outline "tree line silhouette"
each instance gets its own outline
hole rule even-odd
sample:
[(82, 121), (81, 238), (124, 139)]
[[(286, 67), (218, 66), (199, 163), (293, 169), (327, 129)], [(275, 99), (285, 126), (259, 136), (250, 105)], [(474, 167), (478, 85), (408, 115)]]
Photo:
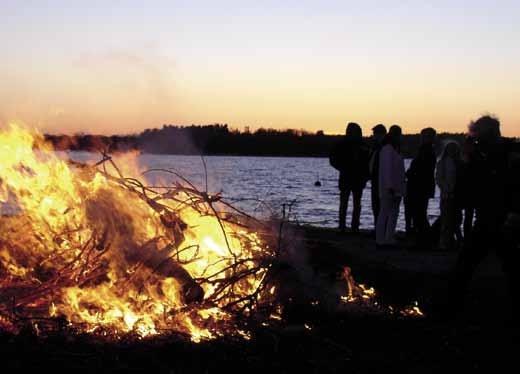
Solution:
[[(343, 135), (327, 135), (321, 130), (314, 133), (305, 130), (261, 128), (253, 132), (246, 128), (242, 131), (229, 128), (227, 124), (212, 124), (210, 125), (192, 125), (188, 126), (164, 125), (160, 128), (147, 129), (138, 134), (109, 136), (85, 134), (69, 135), (46, 135), (47, 139), (59, 150), (90, 151), (104, 150), (112, 153), (131, 150), (138, 150), (145, 153), (162, 154), (201, 155), (264, 156), (319, 157), (327, 157), (336, 143), (341, 140)], [(417, 152), (420, 142), (419, 134), (408, 134), (403, 136), (402, 152), (405, 157), (410, 157)], [(444, 133), (438, 135), (438, 141), (441, 145), (444, 139), (461, 141), (465, 135)]]

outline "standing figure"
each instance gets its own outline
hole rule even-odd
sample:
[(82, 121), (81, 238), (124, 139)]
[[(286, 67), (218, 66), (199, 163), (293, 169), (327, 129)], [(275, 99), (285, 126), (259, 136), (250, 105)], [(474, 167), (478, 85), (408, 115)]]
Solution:
[(353, 201), (353, 208), (351, 226), (352, 232), (358, 232), (360, 223), (361, 205), (362, 193), (368, 179), (368, 168), (369, 150), (363, 140), (361, 127), (356, 123), (350, 122), (346, 129), (346, 136), (339, 142), (330, 155), (330, 164), (339, 171), (339, 185), (340, 195), (339, 218), (339, 229), (343, 231), (346, 230), (346, 219), (349, 197), (352, 193)]
[(406, 173), (407, 179), (407, 185), (405, 201), (405, 208), (406, 224), (407, 234), (411, 230), (410, 223), (417, 238), (417, 245), (424, 248), (428, 246), (431, 242), (429, 233), (430, 229), (430, 225), (428, 219), (428, 204), (430, 199), (434, 197), (435, 193), (435, 175), (436, 157), (434, 147), (436, 132), (433, 128), (426, 128), (421, 131), (421, 143), (418, 154), (412, 161)]
[(475, 140), (475, 156), (471, 161), (474, 165), (476, 183), (473, 187), (478, 198), (475, 202), (475, 222), (471, 236), (471, 240), (466, 242), (457, 260), (450, 300), (449, 308), (461, 306), (469, 283), (477, 266), (490, 251), (494, 250), (500, 259), (507, 277), (513, 306), (516, 313), (520, 312), (518, 293), (520, 289), (520, 277), (517, 269), (519, 258), (518, 237), (514, 238), (520, 229), (517, 219), (519, 207), (518, 201), (519, 187), (518, 177), (519, 171), (511, 162), (520, 151), (520, 144), (501, 137), (500, 130), (500, 122), (496, 118), (489, 116), (483, 116), (472, 124)]
[(405, 172), (404, 160), (400, 153), (400, 148), (402, 131), (399, 126), (393, 124), (390, 128), (380, 152), (379, 169), (379, 186), (380, 208), (376, 229), (376, 244), (379, 246), (393, 246), (396, 244), (394, 236), (399, 212), (400, 202), (406, 191)]
[(457, 229), (457, 222), (460, 228), (460, 222), (459, 217), (460, 213), (459, 204), (457, 204), (455, 193), (461, 167), (461, 153), (459, 144), (453, 141), (446, 144), (441, 157), (437, 165), (436, 176), (436, 181), (441, 193), (440, 208), (440, 214), (441, 224), (439, 248), (443, 250), (453, 249), (455, 243), (454, 239)]
[(383, 145), (384, 140), (387, 133), (386, 127), (382, 124), (378, 124), (372, 128), (373, 135), (372, 137), (373, 141), (369, 164), (370, 179), (371, 185), (371, 203), (374, 220), (374, 230), (377, 225), (377, 218), (379, 214), (380, 208), (379, 185), (379, 159), (380, 151)]

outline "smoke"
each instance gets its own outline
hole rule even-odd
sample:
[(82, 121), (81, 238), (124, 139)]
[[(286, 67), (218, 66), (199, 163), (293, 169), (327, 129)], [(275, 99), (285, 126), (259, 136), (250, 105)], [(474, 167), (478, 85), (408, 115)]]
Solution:
[[(305, 229), (287, 223), (283, 225), (281, 232), (278, 227), (273, 227), (273, 231), (278, 230), (280, 251), (281, 271), (280, 290), (279, 294), (282, 301), (288, 309), (288, 318), (292, 319), (296, 314), (300, 318), (302, 314), (309, 312), (308, 308), (318, 307), (322, 310), (330, 312), (337, 311), (340, 301), (340, 297), (347, 294), (347, 283), (342, 276), (343, 267), (339, 266), (335, 270), (319, 271), (323, 266), (315, 263), (314, 251), (326, 251), (327, 248), (315, 248), (316, 244), (307, 235)], [(322, 241), (320, 246), (327, 246)]]
[(114, 134), (128, 133), (144, 127), (151, 127), (161, 123), (169, 123), (175, 114), (175, 85), (173, 68), (175, 64), (171, 58), (162, 54), (155, 46), (135, 47), (130, 48), (116, 48), (98, 51), (86, 51), (72, 61), (72, 72), (73, 82), (65, 87), (68, 97), (63, 106), (66, 113), (54, 119), (58, 122), (54, 127), (63, 129), (63, 123), (69, 121), (68, 126), (74, 126), (75, 130), (91, 132), (94, 127), (98, 132)]
[(137, 53), (132, 50), (116, 49), (93, 53), (84, 53), (77, 61), (78, 66), (89, 70), (96, 71), (100, 70), (110, 73), (116, 73), (121, 80), (142, 89), (146, 95), (152, 99), (151, 101), (157, 104), (172, 103), (173, 99), (173, 80), (167, 68), (173, 65), (173, 61), (168, 58), (159, 55), (148, 48), (141, 53)]

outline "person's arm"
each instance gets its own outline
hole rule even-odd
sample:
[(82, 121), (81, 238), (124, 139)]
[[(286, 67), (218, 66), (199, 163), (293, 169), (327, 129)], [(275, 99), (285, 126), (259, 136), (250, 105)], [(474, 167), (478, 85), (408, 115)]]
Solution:
[(414, 158), (411, 162), (411, 163), (408, 169), (405, 174), (408, 179), (411, 179), (415, 175), (417, 166), (417, 158)]
[(374, 151), (370, 153), (369, 160), (369, 175), (372, 176), (374, 172), (375, 168), (376, 157), (379, 155), (375, 152), (377, 151)]
[(444, 186), (443, 185), (443, 171), (442, 160), (439, 160), (438, 164), (437, 162), (437, 165), (435, 173), (435, 180), (437, 185), (441, 191), (442, 192)]
[(332, 150), (329, 156), (329, 162), (331, 166), (337, 170), (341, 169), (340, 168), (340, 163), (339, 159), (340, 155), (340, 144), (336, 144)]
[(369, 150), (368, 147), (364, 147), (363, 167), (363, 174), (364, 180), (363, 182), (365, 183), (370, 180), (371, 173), (370, 162), (370, 157), (371, 155)]

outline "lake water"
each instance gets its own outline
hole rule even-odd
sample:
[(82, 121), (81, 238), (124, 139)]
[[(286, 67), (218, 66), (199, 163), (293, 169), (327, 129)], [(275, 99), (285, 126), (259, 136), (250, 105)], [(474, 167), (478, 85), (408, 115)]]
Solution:
[[(338, 215), (339, 193), (337, 186), (338, 172), (330, 166), (327, 158), (252, 157), (205, 156), (208, 173), (208, 192), (222, 192), (223, 196), (239, 207), (257, 216), (264, 217), (272, 211), (281, 214), (284, 203), (291, 219), (299, 222), (328, 227), (338, 227)], [(146, 154), (138, 156), (138, 162), (142, 168), (173, 168), (190, 180), (201, 189), (205, 190), (205, 175), (202, 160), (200, 156), (154, 155)], [(362, 228), (369, 229), (373, 227), (373, 221), (370, 197), (370, 182), (363, 192), (361, 223)], [(78, 161), (99, 160), (99, 156), (81, 152), (71, 152), (70, 157)], [(430, 201), (429, 211), (430, 221), (439, 215), (439, 203), (437, 198)], [(402, 204), (397, 228), (404, 231), (404, 208)], [(157, 175), (150, 175), (152, 184), (157, 181)], [(321, 188), (314, 185), (317, 179), (321, 181)], [(348, 225), (352, 206), (350, 201), (349, 208)]]

